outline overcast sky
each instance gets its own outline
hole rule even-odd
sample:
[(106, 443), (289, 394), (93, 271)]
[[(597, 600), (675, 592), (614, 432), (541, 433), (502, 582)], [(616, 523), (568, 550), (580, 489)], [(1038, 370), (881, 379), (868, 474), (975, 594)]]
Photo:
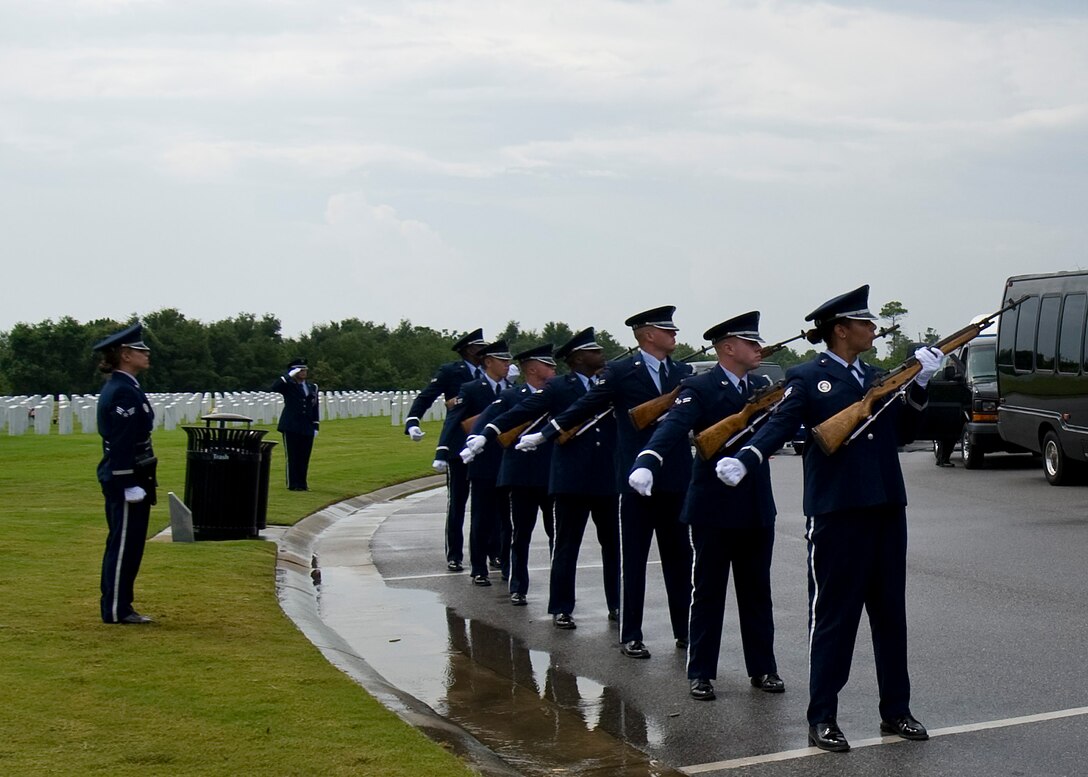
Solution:
[(1000, 304), (1004, 279), (1012, 274), (1085, 268), (1088, 192), (1088, 3), (1068, 1), (788, 2), (545, 0), (382, 2), (191, 0), (0, 0), (0, 328), (69, 315), (83, 321), (176, 307), (189, 317), (211, 322), (245, 312), (278, 316), (288, 337), (346, 317), (493, 333), (512, 319), (533, 330), (552, 320), (606, 329), (625, 340), (624, 318), (648, 307), (674, 303), (681, 340), (697, 344), (704, 329), (739, 312), (760, 309), (764, 338), (778, 341), (797, 333), (810, 309), (838, 293), (869, 282), (873, 310), (895, 298), (911, 311), (904, 330), (950, 332)]

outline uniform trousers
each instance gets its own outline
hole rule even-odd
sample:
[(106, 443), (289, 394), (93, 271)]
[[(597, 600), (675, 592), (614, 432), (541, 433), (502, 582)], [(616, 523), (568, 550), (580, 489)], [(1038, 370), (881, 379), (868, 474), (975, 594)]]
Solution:
[(588, 519), (592, 515), (601, 549), (603, 568), (603, 584), (609, 612), (619, 609), (620, 595), (620, 567), (618, 506), (616, 495), (589, 495), (555, 494), (555, 549), (553, 554), (550, 579), (548, 613), (553, 614), (571, 614), (575, 606), (575, 585), (578, 555)]
[(879, 710), (882, 719), (891, 720), (910, 713), (910, 685), (907, 667), (905, 588), (907, 532), (904, 506), (885, 505), (809, 517), (807, 524), (809, 566), (810, 696), (807, 718), (812, 725), (836, 719), (838, 694), (848, 681), (854, 646), (863, 606), (868, 614), (874, 649), (880, 699)]
[(497, 487), (495, 479), (476, 478), (471, 481), (471, 515), (469, 545), (470, 549), (470, 568), (472, 577), (489, 576), (489, 558), (494, 558), (498, 556), (500, 529), (503, 523), (509, 524), (509, 501), (506, 487)]
[(625, 492), (621, 499), (621, 535), (623, 600), (620, 623), (621, 642), (643, 641), (642, 625), (645, 597), (647, 561), (652, 540), (656, 533), (673, 634), (676, 639), (687, 640), (692, 587), (692, 549), (687, 525), (680, 522), (679, 518), (685, 495), (678, 493), (653, 494), (647, 497)]
[(289, 489), (308, 489), (308, 469), (314, 442), (313, 433), (303, 434), (292, 432), (282, 432), (286, 460), (286, 481)]
[(730, 568), (733, 573), (741, 638), (746, 670), (749, 677), (778, 672), (774, 651), (774, 630), (770, 575), (774, 536), (774, 527), (730, 528), (694, 524), (690, 526), (694, 555), (693, 590), (690, 614), (690, 643), (688, 659), (688, 679), (716, 679)]
[(105, 509), (108, 531), (103, 559), (101, 581), (101, 616), (104, 623), (116, 623), (133, 612), (134, 582), (140, 567), (144, 550), (151, 506), (148, 499), (135, 503), (124, 502), (123, 489), (104, 485), (103, 490), (106, 496)]
[(529, 585), (528, 560), (532, 534), (536, 524), (538, 512), (542, 514), (545, 531), (548, 536), (550, 551), (554, 529), (553, 506), (554, 501), (545, 488), (535, 488), (516, 486), (510, 488), (510, 499), (512, 522), (512, 536), (510, 548), (509, 592), (523, 595), (527, 594)]
[(447, 562), (462, 563), (464, 550), (463, 524), (470, 490), (468, 475), (468, 466), (456, 455), (448, 460), (447, 479), (447, 502), (445, 532), (445, 549)]

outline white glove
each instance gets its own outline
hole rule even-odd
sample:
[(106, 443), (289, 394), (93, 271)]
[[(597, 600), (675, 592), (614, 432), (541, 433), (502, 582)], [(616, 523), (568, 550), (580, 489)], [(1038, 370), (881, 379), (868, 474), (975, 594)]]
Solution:
[(519, 367), (515, 364), (510, 364), (507, 374), (506, 379), (512, 383), (521, 374)]
[(132, 487), (124, 488), (124, 498), (126, 503), (138, 503), (144, 500), (146, 496), (146, 492), (141, 486), (136, 486)]
[(423, 432), (419, 426), (410, 426), (407, 430), (408, 435), (413, 442), (418, 442), (425, 436), (425, 432)]
[(446, 461), (437, 459), (432, 462), (432, 467), (437, 473), (442, 474), (447, 473), (449, 465)]
[(747, 475), (747, 468), (742, 462), (735, 458), (725, 457), (718, 462), (715, 468), (716, 476), (727, 486), (735, 486)]
[[(487, 438), (482, 435), (469, 435), (466, 440), (465, 448), (461, 454), (462, 459), (467, 463), (477, 456), (487, 446)], [(465, 456), (466, 452), (470, 454), (466, 460)]]
[(545, 442), (544, 433), (533, 433), (522, 436), (514, 448), (520, 451), (531, 451), (535, 449)]
[(319, 430), (318, 429), (314, 429), (314, 434), (312, 435), (316, 438), (319, 434)]
[(295, 367), (288, 371), (288, 376), (292, 378), (296, 378), (299, 373), (306, 369), (305, 367)]
[(939, 349), (929, 346), (917, 349), (914, 353), (914, 356), (922, 368), (915, 377), (915, 381), (921, 389), (926, 387), (929, 381), (940, 365), (943, 355)]
[(650, 496), (654, 479), (652, 471), (644, 466), (633, 470), (630, 474), (628, 480), (629, 485), (639, 494), (643, 496)]

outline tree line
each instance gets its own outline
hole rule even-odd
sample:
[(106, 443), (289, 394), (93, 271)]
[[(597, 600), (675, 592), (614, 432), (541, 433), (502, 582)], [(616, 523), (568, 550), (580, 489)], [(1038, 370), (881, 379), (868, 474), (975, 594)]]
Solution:
[[(143, 316), (144, 339), (152, 349), (152, 368), (141, 377), (141, 384), (151, 392), (221, 391), (261, 390), (267, 388), (295, 356), (307, 359), (313, 380), (326, 390), (370, 390), (419, 389), (428, 382), (439, 365), (456, 358), (449, 346), (462, 332), (416, 326), (404, 319), (395, 327), (355, 318), (315, 325), (299, 338), (284, 338), (279, 319), (269, 313), (259, 317), (249, 313), (209, 323), (191, 319), (172, 307)], [(98, 393), (102, 382), (92, 344), (138, 319), (135, 315), (123, 322), (104, 318), (82, 323), (70, 317), (30, 324), (20, 323), (0, 335), (0, 395)], [(503, 332), (485, 334), (506, 340), (514, 353), (549, 342), (558, 346), (575, 334), (567, 323), (549, 322), (540, 330), (522, 329), (518, 322), (510, 321)], [(890, 356), (880, 360), (873, 352), (867, 360), (882, 366), (894, 366), (909, 355), (910, 339), (899, 333), (892, 336)], [(629, 347), (604, 330), (597, 330), (597, 339), (610, 359), (626, 354)], [(772, 360), (786, 368), (812, 357), (814, 349), (802, 352), (787, 347)], [(900, 302), (892, 302), (881, 309), (881, 316), (893, 324), (908, 313)], [(700, 349), (680, 342), (673, 357), (679, 359)], [(937, 340), (932, 328), (925, 333), (928, 343)], [(713, 360), (712, 352), (697, 359)]]

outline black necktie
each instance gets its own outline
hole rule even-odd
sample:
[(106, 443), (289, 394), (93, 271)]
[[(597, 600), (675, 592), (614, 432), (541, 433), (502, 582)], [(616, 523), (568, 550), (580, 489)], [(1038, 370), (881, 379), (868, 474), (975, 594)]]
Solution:
[(738, 384), (738, 390), (742, 398), (748, 398), (749, 394), (747, 381), (741, 379)]
[(850, 370), (851, 372), (862, 386), (864, 385), (864, 376), (862, 371), (859, 366), (855, 365), (851, 365)]
[(495, 388), (495, 395), (498, 396), (501, 394), (503, 386), (501, 381), (500, 381), (496, 383)]

